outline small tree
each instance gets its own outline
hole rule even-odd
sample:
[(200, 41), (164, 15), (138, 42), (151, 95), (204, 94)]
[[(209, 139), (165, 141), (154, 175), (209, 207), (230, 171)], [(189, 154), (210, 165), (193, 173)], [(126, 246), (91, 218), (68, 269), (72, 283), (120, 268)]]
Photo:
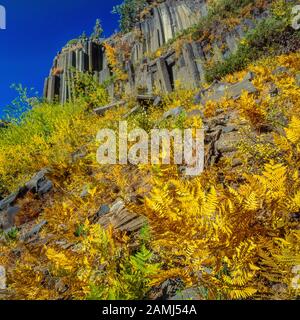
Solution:
[(95, 40), (99, 40), (101, 37), (103, 33), (103, 30), (102, 25), (100, 19), (97, 19), (94, 27), (94, 31), (91, 36), (91, 39)]
[(148, 1), (146, 0), (124, 0), (122, 4), (114, 7), (112, 13), (118, 14), (120, 17), (119, 25), (122, 32), (129, 32), (132, 28), (137, 21), (138, 23), (138, 16), (141, 11), (148, 5)]
[(85, 31), (83, 31), (82, 36), (81, 34), (80, 39), (84, 41), (85, 40), (88, 38)]

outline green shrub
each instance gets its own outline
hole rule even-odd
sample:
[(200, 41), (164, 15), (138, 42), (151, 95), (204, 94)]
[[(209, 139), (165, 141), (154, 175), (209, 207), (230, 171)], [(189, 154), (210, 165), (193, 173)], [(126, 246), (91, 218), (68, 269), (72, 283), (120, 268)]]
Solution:
[(120, 16), (119, 25), (122, 32), (128, 32), (131, 30), (135, 23), (139, 21), (138, 19), (138, 15), (148, 4), (146, 0), (124, 0), (124, 2), (120, 5), (118, 5), (114, 7), (112, 12), (117, 14)]
[[(77, 98), (72, 102), (62, 105), (54, 103), (41, 102), (36, 104), (16, 119), (10, 118), (11, 122), (7, 129), (0, 130), (0, 193), (6, 193), (15, 189), (31, 178), (31, 176), (42, 168), (55, 166), (64, 169), (70, 161), (70, 155), (84, 145), (94, 138), (98, 130), (97, 125), (98, 118), (92, 113), (86, 110), (92, 105), (102, 105), (108, 102), (108, 96), (105, 88), (92, 83), (88, 76), (88, 82), (82, 80), (83, 87), (83, 91), (76, 94)], [(87, 96), (84, 96), (86, 91)]]
[(295, 31), (291, 31), (286, 18), (279, 18), (275, 16), (272, 16), (259, 22), (255, 28), (247, 33), (245, 39), (240, 43), (236, 52), (232, 54), (222, 62), (216, 62), (210, 67), (206, 67), (206, 79), (209, 83), (216, 79), (219, 80), (226, 75), (243, 69), (251, 62), (263, 57), (264, 55), (269, 54), (273, 50), (280, 49), (282, 39), (286, 31), (292, 32), (296, 38), (299, 34)]
[(7, 232), (6, 237), (7, 239), (12, 241), (17, 240), (19, 232), (17, 228), (16, 229), (15, 227), (11, 229)]
[(78, 43), (78, 39), (71, 39), (73, 40), (68, 41), (67, 45), (70, 46), (74, 45)]
[(102, 105), (104, 101), (108, 101), (108, 94), (106, 88), (109, 82), (103, 84), (99, 84), (99, 82), (94, 79), (93, 75), (86, 73), (82, 73), (77, 71), (74, 69), (72, 70), (73, 74), (74, 92), (75, 100), (80, 100), (87, 104), (89, 108), (97, 107)]
[(114, 300), (138, 300), (144, 299), (146, 294), (149, 290), (151, 288), (150, 283), (151, 276), (155, 275), (160, 269), (161, 265), (155, 262), (153, 253), (147, 249), (143, 244), (139, 251), (128, 257), (123, 257), (118, 260), (121, 261), (118, 272), (118, 275), (114, 281), (114, 286), (110, 288), (93, 285), (91, 287), (91, 293), (85, 298), (88, 300), (101, 300), (105, 299)]

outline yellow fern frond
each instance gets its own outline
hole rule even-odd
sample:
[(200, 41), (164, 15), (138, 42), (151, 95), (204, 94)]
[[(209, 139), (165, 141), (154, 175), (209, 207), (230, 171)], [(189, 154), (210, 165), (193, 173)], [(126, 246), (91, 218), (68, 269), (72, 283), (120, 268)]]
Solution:
[(250, 287), (246, 287), (248, 288), (238, 289), (230, 290), (229, 293), (230, 298), (233, 299), (246, 299), (254, 295), (257, 291), (257, 289)]
[(290, 124), (288, 128), (285, 129), (288, 140), (295, 144), (297, 144), (300, 140), (300, 119), (295, 116), (293, 116)]

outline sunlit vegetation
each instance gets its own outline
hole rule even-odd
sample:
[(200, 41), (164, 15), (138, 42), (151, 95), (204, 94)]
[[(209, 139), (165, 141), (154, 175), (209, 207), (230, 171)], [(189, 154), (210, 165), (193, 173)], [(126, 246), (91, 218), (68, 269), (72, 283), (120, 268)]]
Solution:
[[(8, 129), (1, 129), (0, 175), (2, 191), (7, 193), (23, 183), (37, 170), (48, 166), (51, 170), (49, 176), (56, 185), (52, 196), (43, 200), (33, 197), (23, 199), (27, 204), (27, 215), (34, 216), (38, 207), (38, 221), (45, 218), (48, 222), (39, 235), (44, 240), (33, 245), (20, 241), (17, 229), (12, 230), (0, 242), (0, 264), (6, 266), (11, 299), (146, 299), (151, 289), (160, 285), (167, 279), (181, 279), (184, 288), (198, 288), (202, 299), (294, 299), (299, 293), (291, 284), (294, 278), (293, 267), (300, 264), (299, 247), (299, 221), (296, 217), (300, 208), (299, 162), (300, 156), (300, 91), (295, 79), (300, 63), (300, 54), (291, 54), (263, 60), (238, 73), (225, 77), (226, 82), (235, 82), (243, 78), (249, 69), (256, 74), (254, 84), (259, 91), (256, 97), (244, 93), (239, 100), (225, 99), (218, 103), (208, 102), (203, 111), (213, 116), (216, 110), (238, 110), (241, 119), (257, 134), (253, 138), (246, 130), (238, 151), (242, 164), (237, 170), (227, 160), (211, 166), (199, 177), (186, 179), (175, 166), (116, 166), (108, 168), (96, 162), (96, 132), (103, 127), (118, 128), (118, 122), (128, 110), (121, 108), (109, 112), (103, 117), (98, 117), (89, 111), (90, 104), (105, 104), (108, 100), (105, 89), (89, 90), (92, 80), (83, 78), (75, 101), (63, 106), (42, 102), (24, 115), (19, 123), (11, 124)], [(109, 228), (105, 230), (90, 220), (102, 204), (114, 202), (119, 197), (123, 197), (129, 209), (147, 217), (149, 223), (138, 234), (132, 235)], [(165, 97), (162, 109), (152, 109), (129, 117), (130, 127), (144, 126), (150, 128), (156, 125), (165, 110), (184, 105), (189, 111), (196, 107), (193, 103), (194, 92), (180, 89)], [(274, 128), (271, 139), (266, 144), (260, 128), (267, 125)], [(133, 185), (137, 194), (145, 194), (143, 203), (131, 203), (130, 195)], [(264, 93), (271, 81), (279, 88), (279, 94), (273, 98)], [(164, 127), (183, 127), (188, 118), (159, 124)], [(287, 68), (285, 74), (273, 72), (278, 66)], [(80, 196), (84, 185), (88, 191), (85, 199)], [(71, 156), (83, 150), (84, 154), (78, 158)], [(196, 121), (193, 125), (203, 125)]]

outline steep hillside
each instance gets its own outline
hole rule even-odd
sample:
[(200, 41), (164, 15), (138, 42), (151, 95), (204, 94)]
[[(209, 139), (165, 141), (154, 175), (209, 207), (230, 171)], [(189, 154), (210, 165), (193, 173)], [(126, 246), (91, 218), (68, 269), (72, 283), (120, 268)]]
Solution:
[[(299, 175), (300, 153), (300, 73), (299, 32), (291, 27), (293, 1), (234, 0), (188, 1), (146, 1), (133, 20), (122, 25), (133, 29), (128, 33), (119, 33), (106, 40), (81, 38), (68, 44), (57, 56), (45, 86), (45, 101), (37, 104), (19, 119), (0, 127), (0, 185), (2, 197), (0, 204), (0, 299), (256, 299), (299, 299), (300, 231), (300, 190)], [(177, 164), (172, 154), (172, 164), (98, 164), (97, 153), (100, 143), (96, 137), (100, 128), (116, 131), (119, 148), (123, 137), (119, 130), (119, 122), (127, 120), (128, 131), (139, 128), (150, 134), (153, 129), (190, 129), (194, 137), (199, 129), (205, 129), (205, 157), (204, 172), (197, 176), (187, 176), (184, 165)]]

